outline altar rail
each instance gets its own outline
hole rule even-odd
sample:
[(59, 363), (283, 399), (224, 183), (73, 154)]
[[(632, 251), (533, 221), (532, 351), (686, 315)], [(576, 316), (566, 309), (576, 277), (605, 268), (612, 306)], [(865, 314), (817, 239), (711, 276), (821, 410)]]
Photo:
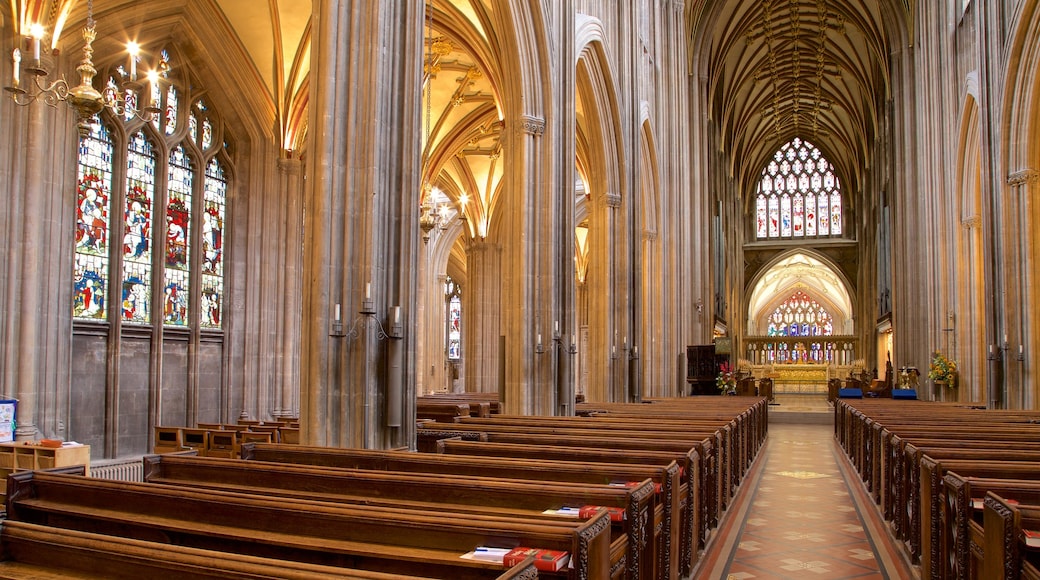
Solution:
[(842, 366), (851, 366), (857, 358), (859, 340), (856, 336), (841, 335), (829, 336), (800, 336), (746, 337), (744, 341), (745, 357), (754, 365), (784, 364), (795, 363), (822, 364)]

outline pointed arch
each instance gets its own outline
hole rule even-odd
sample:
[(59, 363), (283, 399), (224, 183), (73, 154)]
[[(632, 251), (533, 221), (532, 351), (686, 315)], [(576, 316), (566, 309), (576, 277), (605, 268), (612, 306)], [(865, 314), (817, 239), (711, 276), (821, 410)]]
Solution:
[(805, 248), (790, 250), (777, 256), (759, 270), (747, 285), (747, 303), (746, 307), (747, 323), (746, 331), (749, 336), (760, 336), (765, 334), (765, 328), (759, 328), (760, 321), (780, 303), (787, 299), (795, 289), (806, 289), (808, 294), (831, 309), (836, 334), (852, 335), (854, 331), (855, 295), (854, 289), (837, 265), (825, 255)]

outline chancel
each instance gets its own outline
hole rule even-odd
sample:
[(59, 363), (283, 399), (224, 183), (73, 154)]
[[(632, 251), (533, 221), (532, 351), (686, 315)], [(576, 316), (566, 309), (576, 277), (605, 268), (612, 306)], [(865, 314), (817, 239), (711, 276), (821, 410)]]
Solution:
[[(487, 563), (485, 554), (541, 554), (573, 577), (745, 577), (785, 567), (962, 578), (998, 565), (1031, 573), (1030, 551), (986, 552), (980, 530), (1040, 531), (1034, 495), (1023, 466), (990, 465), (987, 453), (1003, 444), (1009, 461), (1032, 462), (1033, 426), (1040, 418), (1040, 382), (1032, 366), (1040, 355), (1040, 240), (1031, 218), (1040, 212), (1040, 0), (573, 0), (313, 0), (0, 0), (0, 256), (0, 470), (9, 518), (0, 527), (2, 566), (54, 567), (93, 545), (106, 563), (131, 576), (167, 573), (188, 562), (207, 563), (214, 575), (281, 566), (286, 574), (378, 577), (531, 577), (539, 559)], [(246, 547), (268, 534), (302, 534), (242, 520), (239, 544), (213, 540), (216, 522), (162, 511), (176, 480), (193, 511), (242, 514), (272, 508), (257, 497), (280, 496), (313, 523), (326, 516), (340, 527), (308, 548)], [(148, 513), (195, 539), (164, 551), (156, 528), (121, 535), (84, 510), (64, 534), (48, 502), (63, 493), (128, 498), (111, 521)], [(821, 534), (826, 545), (848, 528), (863, 528), (846, 554), (812, 557), (780, 533)], [(787, 517), (754, 502), (802, 503), (809, 484), (833, 490), (834, 502)], [(981, 503), (960, 529), (944, 530), (952, 509), (970, 509), (969, 487)], [(351, 493), (299, 491), (327, 478)], [(394, 462), (394, 476), (346, 475)], [(148, 572), (127, 555), (136, 549), (155, 562)], [(955, 538), (971, 558), (948, 557)], [(428, 531), (402, 545), (410, 524)], [(753, 563), (756, 545), (777, 556)], [(364, 518), (398, 521), (362, 529)]]

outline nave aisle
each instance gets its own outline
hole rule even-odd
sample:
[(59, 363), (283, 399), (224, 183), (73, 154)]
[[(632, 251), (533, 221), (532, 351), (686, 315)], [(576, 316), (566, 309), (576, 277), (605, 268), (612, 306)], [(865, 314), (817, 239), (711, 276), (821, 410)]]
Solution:
[(694, 578), (743, 580), (866, 579), (902, 579), (913, 577), (909, 567), (859, 480), (847, 464), (834, 439), (832, 426), (820, 424), (804, 425), (771, 422), (766, 446), (748, 476), (702, 562)]

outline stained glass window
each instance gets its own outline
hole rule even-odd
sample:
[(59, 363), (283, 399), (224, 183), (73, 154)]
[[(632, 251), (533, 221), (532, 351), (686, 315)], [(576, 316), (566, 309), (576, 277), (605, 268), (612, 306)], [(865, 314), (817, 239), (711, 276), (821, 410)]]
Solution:
[[(120, 316), (125, 323), (158, 324), (173, 327), (221, 328), (223, 321), (223, 235), (228, 184), (226, 157), (229, 147), (218, 116), (192, 95), (193, 85), (187, 72), (171, 75), (170, 56), (164, 49), (155, 67), (163, 81), (152, 85), (152, 97), (159, 111), (148, 123), (133, 115), (103, 116), (88, 135), (81, 138), (78, 157), (77, 212), (75, 239), (73, 316), (78, 320), (106, 320)], [(113, 94), (123, 88), (119, 81), (127, 75), (118, 66), (105, 73), (105, 91)], [(126, 101), (133, 111), (143, 96), (124, 89)], [(118, 310), (107, 305), (109, 295), (119, 301)], [(112, 124), (122, 125), (122, 131), (111, 131)], [(113, 175), (120, 175), (120, 183), (113, 183)]]
[(803, 291), (799, 290), (775, 309), (768, 319), (767, 332), (768, 336), (828, 336), (833, 334), (833, 323), (831, 315), (825, 308)]
[(183, 147), (177, 147), (171, 154), (168, 166), (168, 189), (166, 221), (165, 265), (164, 306), (163, 319), (165, 324), (178, 325), (188, 325), (189, 285), (188, 281), (190, 226), (190, 218), (192, 211), (192, 171)]
[(152, 211), (155, 192), (155, 160), (153, 147), (140, 131), (131, 136), (128, 148), (125, 206), (125, 229), (123, 247), (124, 268), (122, 297), (123, 301), (123, 321), (145, 323), (150, 322), (148, 304), (151, 294), (151, 253)]
[(201, 323), (202, 327), (219, 327), (222, 319), (223, 285), (223, 227), (225, 215), (225, 203), (227, 184), (223, 168), (218, 160), (214, 159), (208, 164), (206, 171), (201, 232), (202, 246), (202, 290)]
[(109, 218), (113, 162), (113, 148), (108, 130), (102, 124), (95, 124), (90, 134), (80, 139), (78, 156), (77, 207), (75, 242), (73, 316), (77, 318), (100, 320), (107, 320), (106, 298), (109, 276)]
[[(840, 183), (833, 166), (814, 145), (796, 137), (775, 153), (763, 171), (757, 194), (756, 210), (758, 221), (755, 233), (758, 239), (776, 238), (827, 237), (842, 235), (842, 199)], [(763, 212), (767, 212), (767, 223), (763, 226), (761, 221)]]
[(450, 360), (459, 360), (461, 356), (461, 287), (448, 276), (445, 283), (445, 293), (447, 308), (447, 358)]

